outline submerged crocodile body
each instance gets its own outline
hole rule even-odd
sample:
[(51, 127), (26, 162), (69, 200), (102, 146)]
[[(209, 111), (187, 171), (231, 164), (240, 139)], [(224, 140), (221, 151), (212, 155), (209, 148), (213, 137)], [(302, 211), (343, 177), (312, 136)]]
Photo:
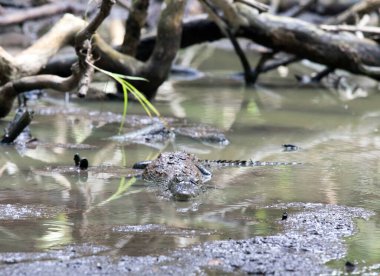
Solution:
[(188, 153), (179, 151), (177, 152), (168, 152), (162, 153), (154, 160), (135, 163), (133, 167), (135, 169), (143, 169), (142, 177), (144, 180), (157, 183), (164, 191), (168, 192), (171, 197), (177, 200), (184, 201), (196, 196), (206, 189), (203, 184), (210, 180), (212, 175), (209, 169), (216, 167), (244, 167), (265, 166), (294, 165), (301, 164), (294, 162), (274, 162), (244, 161), (238, 160), (234, 161), (224, 160), (200, 160), (195, 155)]
[(194, 139), (203, 143), (210, 145), (226, 146), (230, 143), (223, 133), (219, 130), (210, 126), (200, 124), (194, 125), (189, 124), (169, 125), (165, 124), (157, 119), (152, 122), (152, 123), (141, 129), (124, 134), (110, 137), (109, 139), (120, 142), (129, 142), (147, 145), (157, 148), (163, 148), (166, 143), (173, 140), (177, 135)]

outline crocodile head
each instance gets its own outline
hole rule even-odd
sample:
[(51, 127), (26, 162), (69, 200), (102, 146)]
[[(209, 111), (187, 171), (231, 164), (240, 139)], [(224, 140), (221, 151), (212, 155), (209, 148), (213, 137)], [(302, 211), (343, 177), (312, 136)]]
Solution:
[(177, 176), (173, 178), (172, 178), (168, 184), (168, 188), (171, 193), (173, 199), (180, 201), (187, 201), (196, 196), (199, 195), (202, 190), (202, 185), (196, 182), (196, 180), (190, 177), (191, 178), (181, 176)]
[(203, 183), (207, 181), (211, 178), (211, 173), (206, 170), (195, 156), (191, 154), (183, 152), (166, 152), (160, 154), (157, 159), (142, 165), (145, 167), (142, 176), (145, 180), (159, 184), (158, 187), (166, 191), (170, 191), (170, 194), (173, 199), (182, 201), (187, 200), (199, 194), (203, 189)]

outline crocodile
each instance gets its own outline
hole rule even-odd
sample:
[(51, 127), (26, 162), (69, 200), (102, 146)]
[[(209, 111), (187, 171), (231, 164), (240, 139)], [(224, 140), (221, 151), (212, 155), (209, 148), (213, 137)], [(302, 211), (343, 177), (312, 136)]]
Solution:
[(200, 160), (193, 154), (181, 151), (175, 152), (165, 152), (160, 154), (155, 160), (151, 160), (138, 162), (133, 165), (133, 169), (139, 169), (143, 170), (142, 174), (142, 178), (147, 181), (156, 183), (174, 199), (180, 201), (186, 201), (198, 195), (205, 190), (204, 184), (211, 179), (212, 175), (210, 171), (211, 168), (222, 167), (243, 167), (266, 166), (293, 165), (301, 164), (296, 162), (264, 162), (248, 160)]
[(166, 142), (173, 141), (177, 135), (190, 138), (201, 142), (208, 145), (225, 146), (229, 144), (229, 141), (221, 131), (213, 127), (201, 124), (184, 124), (176, 125), (174, 124), (168, 125), (157, 119), (152, 121), (152, 123), (138, 130), (123, 134), (110, 137), (108, 139), (119, 142), (129, 142), (147, 145), (157, 148), (163, 148)]

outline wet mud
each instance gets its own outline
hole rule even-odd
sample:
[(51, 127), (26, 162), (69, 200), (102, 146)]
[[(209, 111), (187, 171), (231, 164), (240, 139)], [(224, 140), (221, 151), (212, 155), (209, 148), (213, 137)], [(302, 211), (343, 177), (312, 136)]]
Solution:
[[(77, 275), (81, 274), (98, 275), (118, 273), (136, 275), (188, 275), (214, 273), (245, 273), (260, 274), (303, 275), (330, 274), (334, 271), (325, 264), (331, 260), (344, 258), (347, 252), (344, 239), (356, 233), (354, 219), (368, 219), (374, 213), (365, 209), (333, 205), (306, 203), (289, 203), (264, 207), (286, 211), (288, 215), (286, 219), (279, 217), (278, 224), (283, 229), (280, 234), (271, 236), (259, 236), (244, 240), (229, 240), (209, 242), (188, 248), (177, 250), (163, 256), (146, 256), (136, 257), (115, 255), (112, 248), (101, 248), (88, 245), (74, 246), (62, 250), (39, 253), (0, 253), (0, 273), (6, 275)], [(114, 231), (157, 231), (158, 226), (142, 226), (133, 226), (117, 227)]]

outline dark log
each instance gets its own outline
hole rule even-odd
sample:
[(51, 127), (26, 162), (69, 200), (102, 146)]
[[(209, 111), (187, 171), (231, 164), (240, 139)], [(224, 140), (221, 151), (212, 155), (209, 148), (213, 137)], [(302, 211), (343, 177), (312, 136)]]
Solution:
[(32, 121), (33, 115), (31, 112), (27, 111), (23, 111), (20, 116), (17, 112), (14, 119), (8, 126), (5, 131), (5, 134), (1, 140), (0, 143), (7, 144), (13, 143), (15, 140), (24, 130), (30, 123)]

